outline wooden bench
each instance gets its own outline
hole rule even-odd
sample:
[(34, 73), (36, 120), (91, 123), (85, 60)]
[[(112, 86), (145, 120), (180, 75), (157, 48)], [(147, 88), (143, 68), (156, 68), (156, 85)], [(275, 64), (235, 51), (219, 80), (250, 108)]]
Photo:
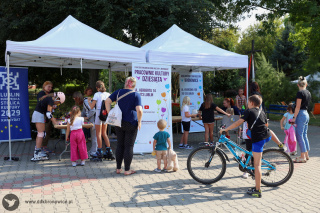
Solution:
[(269, 119), (269, 114), (281, 114), (281, 115), (285, 113), (287, 110), (287, 106), (285, 105), (274, 105), (270, 104), (268, 110), (267, 112), (266, 110), (266, 112)]

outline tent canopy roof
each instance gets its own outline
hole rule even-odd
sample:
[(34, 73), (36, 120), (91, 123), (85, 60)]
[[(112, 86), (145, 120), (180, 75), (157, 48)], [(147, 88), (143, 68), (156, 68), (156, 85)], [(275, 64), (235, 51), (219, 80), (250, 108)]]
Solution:
[(217, 69), (220, 70), (227, 69), (244, 68), (248, 68), (248, 56), (238, 54), (222, 49), (200, 39), (184, 31), (175, 24), (171, 28), (141, 48), (147, 51), (147, 61), (151, 63), (166, 63), (172, 65), (176, 71), (190, 70), (195, 71), (201, 71)]
[(7, 45), (6, 52), (10, 52), (10, 64), (24, 66), (51, 67), (76, 68), (81, 68), (80, 62), (82, 58), (82, 67), (89, 69), (100, 69), (107, 68), (110, 62), (110, 66), (122, 66), (134, 62), (145, 62), (145, 50), (126, 44), (102, 33), (82, 23), (70, 15), (64, 20), (64, 21), (34, 41), (19, 42), (7, 41)]

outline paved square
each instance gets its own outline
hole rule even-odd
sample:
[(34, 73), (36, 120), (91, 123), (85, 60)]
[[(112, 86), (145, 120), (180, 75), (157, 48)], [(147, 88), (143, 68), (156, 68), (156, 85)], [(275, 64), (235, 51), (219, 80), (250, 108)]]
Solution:
[[(178, 154), (180, 168), (178, 172), (163, 173), (159, 174), (152, 171), (156, 166), (156, 159), (149, 154), (143, 155), (135, 155), (131, 167), (138, 172), (130, 177), (115, 173), (116, 161), (92, 162), (88, 161), (84, 167), (79, 166), (75, 168), (71, 167), (70, 157), (69, 153), (64, 155), (62, 161), (58, 161), (58, 155), (52, 156), (49, 161), (35, 163), (30, 161), (36, 141), (21, 143), (16, 142), (12, 144), (13, 155), (20, 157), (20, 161), (16, 162), (3, 161), (3, 157), (8, 155), (8, 144), (3, 142), (0, 146), (0, 194), (1, 202), (5, 195), (11, 193), (18, 196), (20, 203), (16, 212), (90, 212), (94, 213), (103, 212), (244, 212), (320, 212), (320, 185), (318, 181), (320, 177), (320, 127), (309, 126), (308, 133), (311, 145), (310, 160), (305, 164), (296, 164), (292, 178), (285, 184), (275, 188), (263, 187), (263, 197), (260, 199), (247, 196), (245, 192), (248, 188), (254, 186), (254, 180), (241, 178), (242, 173), (234, 161), (227, 163), (227, 170), (225, 176), (218, 182), (212, 185), (203, 185), (194, 181), (189, 174), (186, 167), (186, 162), (188, 155), (191, 151), (178, 149), (178, 143), (181, 135), (174, 135), (174, 147)], [(189, 140), (195, 148), (203, 139), (203, 133), (195, 133), (190, 135)], [(280, 129), (278, 122), (271, 122), (270, 126), (283, 142), (284, 135)], [(4, 209), (0, 204), (0, 212), (9, 212)], [(275, 146), (274, 142), (269, 142), (267, 146)], [(62, 142), (58, 149), (59, 154), (62, 150)], [(48, 147), (52, 148), (54, 143), (50, 143)], [(114, 141), (111, 146), (117, 146)]]

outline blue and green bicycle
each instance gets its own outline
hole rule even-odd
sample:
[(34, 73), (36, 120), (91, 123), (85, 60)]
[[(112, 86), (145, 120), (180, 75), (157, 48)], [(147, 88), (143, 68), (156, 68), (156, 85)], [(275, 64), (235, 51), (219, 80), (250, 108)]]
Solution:
[[(248, 172), (254, 180), (254, 167), (252, 161), (252, 152), (250, 152), (229, 139), (223, 134), (220, 137), (218, 142), (210, 143), (203, 143), (203, 146), (193, 150), (188, 157), (187, 164), (188, 172), (194, 180), (203, 184), (212, 184), (220, 180), (224, 175), (226, 171), (226, 161), (230, 162), (230, 161), (227, 155), (219, 146), (224, 145), (233, 155), (235, 160), (239, 165), (239, 169), (243, 172)], [(291, 178), (294, 170), (294, 165), (292, 160), (288, 154), (277, 148), (271, 148), (263, 151), (261, 166), (262, 174), (262, 178), (261, 183), (267, 186), (274, 187), (284, 184)]]

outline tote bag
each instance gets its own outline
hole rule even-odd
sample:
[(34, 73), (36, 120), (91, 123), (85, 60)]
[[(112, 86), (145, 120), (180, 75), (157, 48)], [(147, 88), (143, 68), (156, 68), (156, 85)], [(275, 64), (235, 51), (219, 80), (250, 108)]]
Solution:
[(128, 95), (132, 93), (134, 93), (134, 91), (131, 91), (126, 93), (119, 98), (118, 97), (120, 90), (119, 91), (117, 97), (117, 99), (115, 107), (111, 109), (109, 113), (107, 118), (106, 123), (107, 124), (115, 126), (121, 127), (122, 117), (122, 112), (118, 104), (118, 101)]

